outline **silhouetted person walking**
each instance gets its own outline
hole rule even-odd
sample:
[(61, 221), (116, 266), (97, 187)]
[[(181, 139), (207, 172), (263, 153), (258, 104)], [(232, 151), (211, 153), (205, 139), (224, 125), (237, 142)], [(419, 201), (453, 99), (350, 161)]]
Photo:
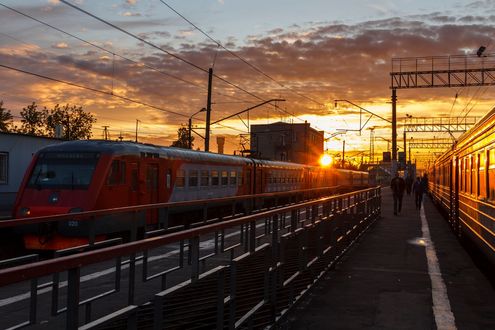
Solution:
[(414, 181), (412, 176), (410, 175), (408, 175), (405, 180), (406, 188), (407, 195), (410, 195), (411, 193), (411, 189), (413, 184), (413, 180)]
[(423, 190), (423, 193), (427, 193), (428, 191), (428, 177), (426, 173), (424, 173), (423, 178), (422, 176), (421, 182)]
[(415, 201), (416, 209), (420, 210), (422, 201), (424, 189), (423, 184), (421, 181), (421, 178), (418, 176), (413, 186), (413, 191), (415, 195)]
[(391, 182), (390, 186), (393, 192), (394, 208), (394, 215), (397, 215), (401, 213), (403, 195), (405, 188), (405, 183), (404, 179), (400, 177), (398, 172), (396, 172), (395, 176), (391, 181)]

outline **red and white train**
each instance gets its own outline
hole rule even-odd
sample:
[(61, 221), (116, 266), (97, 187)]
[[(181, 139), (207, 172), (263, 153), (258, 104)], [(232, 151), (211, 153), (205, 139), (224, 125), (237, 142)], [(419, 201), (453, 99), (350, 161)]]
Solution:
[[(157, 203), (218, 198), (234, 196), (342, 185), (366, 185), (368, 181), (367, 173), (362, 172), (310, 166), (285, 162), (259, 160), (234, 156), (127, 142), (87, 140), (83, 141), (72, 141), (45, 147), (35, 155), (26, 173), (18, 194), (14, 210), (14, 218), (43, 216)], [(57, 249), (74, 245), (63, 241), (65, 235), (73, 236), (77, 229), (68, 227), (59, 222), (56, 235), (49, 240), (40, 240), (37, 234), (24, 235), (26, 247), (32, 249)], [(125, 230), (125, 221), (107, 220), (96, 226), (98, 235)]]

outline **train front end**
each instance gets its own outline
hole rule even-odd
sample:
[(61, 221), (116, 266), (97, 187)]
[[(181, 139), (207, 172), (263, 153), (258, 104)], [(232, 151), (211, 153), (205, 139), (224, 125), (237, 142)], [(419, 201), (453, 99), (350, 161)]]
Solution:
[[(14, 210), (14, 218), (26, 218), (83, 212), (93, 209), (98, 193), (98, 166), (101, 156), (100, 152), (87, 150), (79, 151), (72, 151), (64, 146), (60, 147), (48, 147), (42, 150), (34, 157), (33, 161), (26, 174), (18, 194)], [(20, 229), (23, 235), (26, 249), (40, 250), (57, 250), (86, 244), (88, 240), (83, 234), (87, 226), (86, 221), (73, 221), (70, 220), (27, 225)]]

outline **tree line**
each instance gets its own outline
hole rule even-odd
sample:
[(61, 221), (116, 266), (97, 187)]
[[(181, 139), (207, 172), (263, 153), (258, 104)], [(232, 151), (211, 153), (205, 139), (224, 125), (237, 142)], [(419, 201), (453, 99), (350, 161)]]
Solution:
[(0, 101), (0, 131), (48, 137), (56, 137), (58, 127), (62, 127), (61, 138), (68, 140), (89, 139), (92, 135), (91, 127), (96, 121), (96, 117), (92, 114), (84, 111), (82, 106), (72, 105), (67, 104), (63, 105), (57, 104), (52, 108), (43, 107), (41, 110), (35, 102), (23, 108), (20, 113), (21, 121), (20, 126), (15, 125), (11, 111), (4, 107), (3, 101)]

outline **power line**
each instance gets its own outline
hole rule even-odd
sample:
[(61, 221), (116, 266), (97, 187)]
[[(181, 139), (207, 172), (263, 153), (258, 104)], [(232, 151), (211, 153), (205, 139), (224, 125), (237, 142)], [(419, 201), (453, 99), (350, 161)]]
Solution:
[[(90, 13), (79, 7), (72, 4), (65, 0), (59, 0), (63, 3), (87, 15), (124, 33), (146, 44), (167, 54), (195, 68), (204, 72), (207, 72), (207, 70), (181, 57), (166, 50), (144, 39), (101, 18), (95, 15)], [(215, 77), (221, 81), (236, 88), (257, 99), (262, 101), (266, 101), (264, 99), (251, 92), (219, 76), (214, 74)], [(283, 109), (281, 110), (285, 112), (292, 116), (294, 116)], [(305, 122), (305, 121), (297, 117), (300, 120)], [(279, 108), (278, 106), (275, 107)]]
[(63, 3), (101, 22), (113, 28), (146, 44), (169, 55), (170, 56), (191, 66), (206, 73), (209, 71), (184, 58), (166, 50), (126, 30), (95, 15), (65, 0), (59, 0)]
[[(3, 65), (1, 65), (2, 67), (53, 81), (62, 83), (99, 93), (116, 97), (124, 100), (156, 109), (162, 111), (184, 117), (188, 117), (186, 115), (155, 106), (139, 101), (104, 91), (73, 83), (30, 72), (23, 70)], [(208, 72), (206, 70), (195, 64), (152, 43), (117, 26), (82, 9), (64, 0), (61, 0), (61, 2), (83, 13), (128, 35), (140, 41), (173, 57), (195, 68), (204, 72)], [(264, 99), (249, 91), (217, 75), (213, 75), (218, 79), (234, 87), (259, 100), (265, 101)], [(290, 113), (276, 105), (275, 106), (276, 108), (304, 122), (304, 120)], [(65, 33), (62, 30), (52, 27), (63, 33)], [(84, 42), (84, 40), (75, 36), (74, 37)], [(108, 51), (102, 47), (95, 45), (101, 49)], [(110, 52), (111, 54), (115, 54), (114, 52)], [(42, 21), (36, 20), (41, 23)]]
[(150, 66), (145, 63), (136, 61), (107, 49), (92, 42), (86, 40), (75, 35), (65, 31), (52, 25), (20, 11), (6, 5), (0, 2), (0, 5), (20, 15), (35, 21), (39, 23), (57, 31), (61, 33), (69, 36), (80, 41), (110, 54), (131, 62), (135, 64), (142, 65), (148, 68), (170, 77), (191, 85), (202, 88), (202, 86), (190, 81), (181, 78), (163, 71), (157, 68)]
[(39, 74), (32, 72), (16, 68), (2, 64), (0, 64), (0, 68), (1, 67), (22, 73), (41, 78), (55, 82), (61, 83), (75, 87), (110, 96), (114, 97), (130, 102), (148, 107), (164, 112), (187, 118), (189, 118), (188, 115), (176, 112), (163, 108), (156, 106), (140, 101), (136, 100), (123, 96), (118, 95), (111, 92), (106, 91), (78, 84), (71, 82), (58, 79)]
[(287, 86), (286, 86), (268, 74), (239, 55), (228, 49), (219, 42), (212, 37), (175, 9), (163, 0), (159, 1), (166, 6), (175, 13), (191, 25), (201, 33), (216, 44), (219, 47), (223, 49), (233, 56), (240, 60), (244, 63), (263, 76), (279, 85), (279, 86), (288, 90), (299, 96), (322, 106), (326, 106), (324, 104), (312, 98), (298, 92)]
[[(59, 0), (63, 3), (103, 23), (129, 36), (138, 40), (147, 45), (165, 53), (176, 59), (177, 59), (203, 72), (207, 73), (209, 71), (192, 62), (187, 60), (180, 56), (166, 50), (132, 33), (89, 12), (77, 6), (72, 4), (65, 0)], [(264, 101), (264, 99), (232, 82), (229, 81), (224, 78), (214, 74), (213, 76), (219, 80), (259, 100)]]

